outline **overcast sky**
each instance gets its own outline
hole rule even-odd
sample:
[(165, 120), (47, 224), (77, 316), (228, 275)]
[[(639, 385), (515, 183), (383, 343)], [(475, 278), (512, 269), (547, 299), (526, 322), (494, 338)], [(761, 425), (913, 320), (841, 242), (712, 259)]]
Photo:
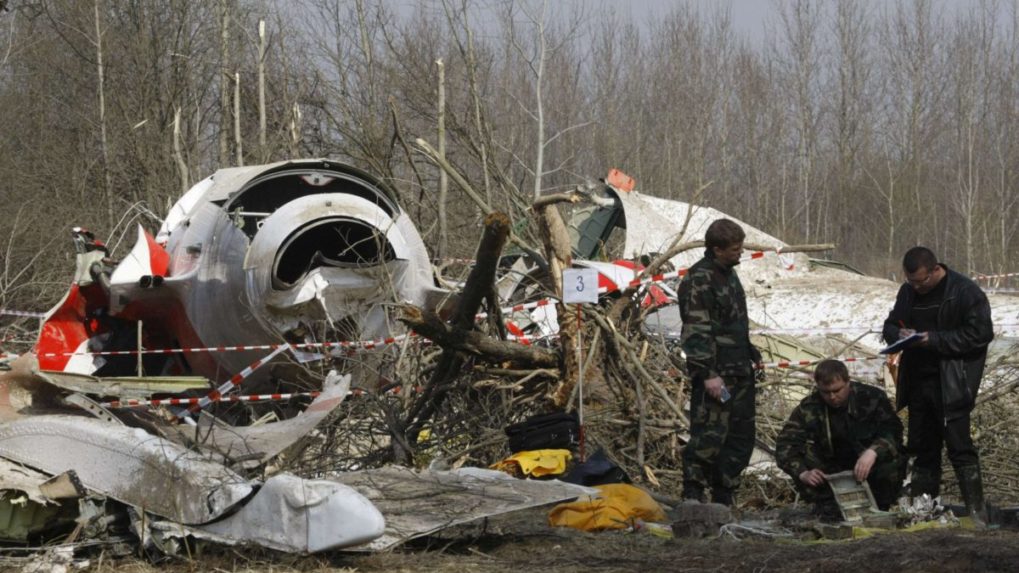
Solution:
[[(769, 29), (773, 30), (778, 28), (778, 5), (792, 4), (793, 0), (549, 0), (550, 6), (557, 7), (568, 5), (583, 6), (591, 9), (608, 8), (621, 12), (627, 12), (639, 23), (655, 21), (656, 17), (668, 12), (678, 6), (690, 6), (707, 15), (719, 10), (729, 9), (735, 30), (749, 40), (756, 41), (763, 39)], [(936, 10), (942, 11), (948, 19), (958, 13), (975, 10), (982, 0), (933, 0)], [(409, 15), (422, 7), (440, 9), (440, 0), (374, 0), (385, 2), (388, 6), (396, 8), (398, 13)], [(855, 0), (874, 10), (892, 9), (898, 4), (908, 4), (914, 0)], [(472, 0), (475, 6), (497, 6), (513, 0)], [(1008, 0), (1004, 0), (998, 8), (1007, 12)], [(830, 5), (834, 5), (834, 0), (812, 0)], [(539, 0), (529, 0), (534, 6)]]

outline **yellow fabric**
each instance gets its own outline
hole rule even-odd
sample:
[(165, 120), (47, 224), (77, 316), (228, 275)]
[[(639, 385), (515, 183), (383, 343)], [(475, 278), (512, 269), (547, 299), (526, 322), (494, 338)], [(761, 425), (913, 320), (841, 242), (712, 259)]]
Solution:
[(628, 527), (637, 519), (652, 522), (661, 522), (667, 519), (664, 510), (646, 491), (628, 484), (607, 484), (596, 486), (600, 493), (593, 496), (584, 495), (573, 502), (560, 504), (553, 508), (549, 515), (549, 525), (554, 526), (565, 526), (587, 531), (595, 531), (607, 529), (623, 529)]
[(573, 456), (568, 449), (542, 449), (536, 450), (519, 452), (489, 467), (493, 469), (503, 471), (512, 475), (521, 475), (535, 477), (563, 474), (566, 470), (566, 466)]

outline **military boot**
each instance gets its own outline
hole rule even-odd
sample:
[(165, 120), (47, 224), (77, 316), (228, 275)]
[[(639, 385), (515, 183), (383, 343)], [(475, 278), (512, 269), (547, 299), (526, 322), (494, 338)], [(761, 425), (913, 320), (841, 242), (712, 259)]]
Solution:
[(979, 465), (970, 465), (956, 468), (956, 473), (961, 493), (968, 513), (976, 527), (982, 529), (986, 527), (987, 515), (983, 493), (982, 478)]
[(731, 507), (734, 502), (733, 490), (728, 488), (720, 487), (713, 487), (711, 491), (711, 502)]
[(924, 494), (928, 495), (932, 498), (936, 498), (940, 493), (940, 485), (941, 479), (940, 472), (936, 472), (925, 468), (919, 468), (914, 466), (912, 470), (911, 475), (909, 490), (911, 497), (918, 497)]
[(684, 501), (689, 501), (704, 502), (705, 496), (703, 487), (693, 482), (684, 482), (684, 485), (682, 495)]

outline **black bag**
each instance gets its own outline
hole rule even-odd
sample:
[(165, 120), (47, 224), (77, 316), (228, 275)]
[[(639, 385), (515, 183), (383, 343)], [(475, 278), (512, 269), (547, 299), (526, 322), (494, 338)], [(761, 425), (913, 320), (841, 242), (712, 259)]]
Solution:
[(630, 479), (624, 470), (608, 459), (603, 450), (599, 449), (596, 453), (591, 456), (584, 462), (576, 464), (567, 475), (561, 479), (566, 482), (587, 486), (591, 486), (614, 483), (631, 483)]
[(533, 416), (522, 422), (516, 423), (506, 427), (505, 432), (509, 439), (508, 443), (510, 451), (514, 453), (542, 449), (575, 449), (579, 442), (579, 423), (576, 413), (554, 413)]

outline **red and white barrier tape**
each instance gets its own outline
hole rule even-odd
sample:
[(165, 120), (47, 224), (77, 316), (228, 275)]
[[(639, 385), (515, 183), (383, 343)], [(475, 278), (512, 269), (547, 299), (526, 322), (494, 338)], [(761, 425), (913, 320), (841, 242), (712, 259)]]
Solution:
[[(122, 408), (142, 406), (156, 407), (161, 406), (187, 406), (198, 405), (203, 398), (171, 398), (142, 400), (134, 399), (117, 400), (101, 403), (102, 406), (109, 408)], [(316, 391), (312, 392), (281, 393), (273, 394), (241, 395), (222, 396), (214, 402), (250, 402), (273, 401), (283, 401), (298, 397), (318, 397), (322, 392)]]
[(4, 315), (24, 317), (35, 318), (43, 318), (46, 316), (45, 313), (32, 312), (15, 310), (9, 309), (0, 309), (0, 315)]
[[(759, 329), (751, 329), (749, 334), (826, 334), (849, 333), (872, 333), (879, 334), (884, 330), (882, 325), (870, 327), (864, 326), (832, 327), (806, 328), (773, 328), (767, 327)], [(991, 326), (995, 329), (1010, 328), (1019, 327), (1019, 323), (996, 323)]]
[[(39, 353), (39, 357), (78, 356), (111, 356), (164, 355), (182, 353), (253, 351), (260, 350), (270, 351), (278, 349), (285, 345), (267, 344), (265, 345), (242, 345), (207, 347), (83, 352)], [(415, 334), (403, 334), (383, 339), (360, 341), (319, 342), (315, 343), (296, 343), (288, 346), (297, 349), (345, 349), (351, 353), (379, 348), (401, 342), (409, 337), (416, 338)], [(765, 334), (821, 334), (881, 332), (882, 326), (848, 326), (842, 327), (792, 328), (768, 327), (750, 330), (750, 334), (760, 335)], [(541, 340), (554, 338), (558, 335), (536, 336), (523, 335), (521, 330), (510, 327), (511, 333), (506, 340), (516, 340), (526, 345)], [(1019, 327), (1019, 323), (997, 323), (992, 326), (996, 329)], [(539, 301), (538, 307), (550, 304), (550, 300)], [(514, 309), (531, 305), (517, 305)]]
[[(817, 359), (815, 360), (783, 361), (768, 363), (763, 363), (756, 366), (756, 369), (779, 368), (790, 368), (808, 366), (818, 363), (826, 359)], [(883, 355), (871, 357), (850, 357), (838, 358), (840, 361), (848, 363), (877, 360), (885, 360), (887, 357)]]
[(239, 386), (246, 378), (263, 365), (282, 352), (291, 349), (290, 344), (284, 344), (263, 358), (254, 362), (250, 365), (204, 397), (200, 398), (198, 402), (190, 406), (186, 411), (181, 413), (179, 417), (184, 418), (190, 413), (195, 413), (214, 401), (218, 401), (228, 392), (234, 388)]
[[(629, 288), (663, 282), (668, 279), (681, 278), (687, 274), (689, 268), (683, 268), (673, 272), (656, 274), (642, 279), (634, 279), (623, 285), (618, 285), (614, 288), (606, 287), (599, 287), (598, 294), (620, 291)], [(558, 302), (557, 298), (549, 297), (539, 300), (500, 309), (501, 313), (506, 314), (537, 308)], [(756, 251), (740, 258), (742, 262), (763, 258), (766, 253), (774, 252), (778, 255), (782, 255), (781, 248), (774, 251)], [(486, 318), (488, 313), (480, 313), (477, 318)], [(787, 269), (792, 270), (792, 266), (788, 264)]]
[(774, 334), (826, 334), (849, 333), (881, 332), (881, 327), (833, 327), (811, 328), (767, 328), (751, 329), (749, 333), (753, 335)]
[[(114, 400), (101, 403), (101, 406), (109, 408), (125, 408), (146, 406), (150, 407), (167, 406), (191, 406), (199, 404), (203, 398), (199, 397), (191, 397), (187, 398), (133, 399)], [(316, 398), (322, 393), (319, 391), (311, 391), (307, 392), (277, 393), (272, 394), (238, 395), (221, 396), (212, 402), (218, 403), (227, 402), (235, 403), (244, 402), (286, 401), (298, 397), (307, 397)], [(352, 388), (347, 392), (347, 396), (360, 397), (370, 393), (362, 388)], [(381, 393), (386, 394), (398, 395), (402, 393), (402, 385), (397, 385)], [(414, 393), (423, 393), (423, 386), (414, 386)]]
[(186, 348), (129, 350), (84, 352), (40, 353), (40, 357), (74, 356), (78, 355), (99, 356), (125, 356), (157, 354), (192, 353), (206, 352), (210, 353), (217, 352), (251, 351), (260, 350), (276, 350), (285, 346), (300, 349), (345, 349), (352, 353), (361, 350), (369, 350), (397, 343), (408, 337), (410, 335), (404, 334), (383, 339), (364, 341), (349, 341), (287, 344), (244, 345)]
[(1019, 272), (1013, 272), (1009, 273), (1005, 273), (992, 275), (977, 274), (973, 276), (973, 280), (984, 280), (1000, 278), (1019, 277)]

